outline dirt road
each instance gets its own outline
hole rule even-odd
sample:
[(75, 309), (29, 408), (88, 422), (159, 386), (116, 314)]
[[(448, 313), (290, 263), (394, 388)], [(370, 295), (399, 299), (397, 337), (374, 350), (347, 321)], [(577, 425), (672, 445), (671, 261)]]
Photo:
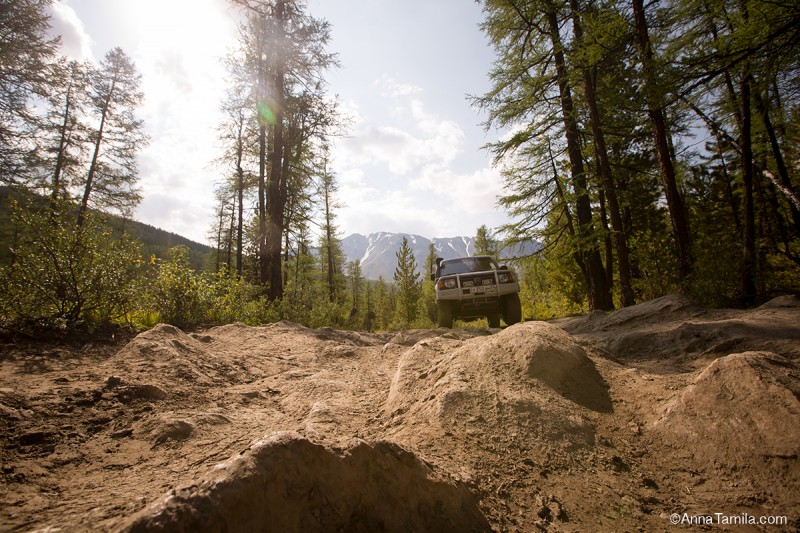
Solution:
[[(416, 330), (387, 335), (308, 328), (285, 322), (259, 327), (234, 324), (189, 334), (163, 324), (122, 345), (96, 343), (78, 348), (45, 344), (5, 344), (0, 351), (0, 529), (6, 531), (169, 530), (440, 531), (677, 531), (671, 522), (715, 520), (714, 530), (791, 531), (800, 528), (800, 299), (784, 296), (754, 310), (705, 310), (678, 296), (669, 296), (623, 310), (549, 322), (526, 322), (501, 330)], [(773, 527), (740, 522), (782, 521)]]

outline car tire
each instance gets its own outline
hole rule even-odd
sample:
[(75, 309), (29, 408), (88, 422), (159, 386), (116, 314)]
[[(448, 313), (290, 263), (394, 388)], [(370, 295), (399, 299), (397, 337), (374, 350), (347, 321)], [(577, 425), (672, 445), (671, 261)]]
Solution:
[(501, 303), (503, 319), (508, 326), (521, 322), (522, 317), (521, 304), (518, 292), (506, 295), (502, 299), (502, 303)]
[(499, 328), (500, 326), (500, 313), (492, 313), (487, 316), (487, 319), (489, 328)]
[(453, 324), (453, 319), (452, 308), (450, 303), (446, 301), (442, 301), (437, 303), (437, 322), (439, 327), (448, 328), (452, 328)]

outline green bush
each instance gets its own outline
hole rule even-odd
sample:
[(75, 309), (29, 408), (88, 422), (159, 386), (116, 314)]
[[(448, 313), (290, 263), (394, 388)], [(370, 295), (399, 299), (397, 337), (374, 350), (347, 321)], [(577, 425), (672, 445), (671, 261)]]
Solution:
[(81, 226), (77, 226), (72, 206), (65, 204), (39, 210), (12, 205), (12, 218), (18, 233), (18, 239), (13, 249), (12, 263), (0, 271), (2, 294), (0, 298), (0, 324), (4, 329), (31, 332), (46, 330), (92, 330), (99, 326), (106, 325), (123, 316), (131, 309), (136, 293), (136, 280), (142, 269), (142, 264), (139, 244), (127, 236), (115, 239), (96, 214), (89, 213)]
[(169, 249), (167, 260), (157, 262), (157, 271), (152, 285), (151, 304), (158, 315), (161, 322), (169, 323), (178, 327), (184, 327), (196, 325), (206, 321), (210, 313), (209, 304), (211, 288), (202, 275), (195, 272), (190, 266), (188, 246), (180, 245)]

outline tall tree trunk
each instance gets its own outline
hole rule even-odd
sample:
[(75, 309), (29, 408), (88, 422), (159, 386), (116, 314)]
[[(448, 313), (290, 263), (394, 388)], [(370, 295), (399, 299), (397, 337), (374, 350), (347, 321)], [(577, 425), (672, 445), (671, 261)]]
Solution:
[(229, 224), (226, 241), (227, 245), (227, 254), (226, 261), (228, 272), (229, 274), (232, 269), (234, 237), (236, 225), (236, 217), (235, 215), (237, 207), (237, 200), (234, 194), (233, 199), (234, 205), (231, 207), (230, 214)]
[(558, 84), (573, 185), (577, 198), (576, 207), (578, 237), (581, 248), (579, 252), (580, 260), (579, 266), (584, 273), (589, 300), (589, 309), (613, 310), (613, 301), (606, 279), (598, 244), (592, 233), (592, 213), (581, 149), (578, 126), (571, 94), (566, 63), (559, 31), (558, 19), (554, 6), (548, 4), (546, 13), (549, 34), (553, 49)]
[(326, 189), (325, 194), (326, 243), (327, 251), (327, 280), (329, 292), (329, 301), (334, 303), (335, 299), (334, 266), (335, 268), (333, 253), (333, 239), (332, 222), (331, 203), (330, 192)]
[(728, 167), (723, 150), (723, 144), (724, 138), (720, 132), (715, 129), (714, 131), (717, 141), (716, 145), (717, 153), (721, 163), (723, 189), (725, 198), (731, 210), (731, 214), (735, 227), (736, 233), (741, 234), (742, 229), (740, 216), (737, 202), (733, 194), (733, 189), (731, 185), (731, 178), (728, 171)]
[(243, 267), (243, 210), (244, 188), (244, 169), (242, 168), (243, 154), (243, 133), (244, 119), (240, 112), (239, 131), (237, 141), (237, 164), (236, 168), (237, 178), (237, 206), (236, 243), (236, 266), (237, 278), (241, 278)]
[[(635, 298), (632, 287), (628, 245), (610, 163), (608, 157), (601, 117), (597, 104), (593, 71), (588, 65), (581, 65), (583, 77), (585, 97), (588, 105), (593, 137), (594, 149), (599, 173), (602, 179), (603, 185), (608, 202), (611, 225), (614, 231), (614, 242), (617, 255), (617, 262), (619, 273), (621, 304), (625, 307), (635, 304)], [(576, 42), (580, 45), (583, 41), (583, 32), (580, 15), (581, 10), (577, 0), (570, 0), (573, 22), (573, 29)], [(608, 273), (608, 278), (612, 278), (612, 262), (607, 259), (606, 266)]]
[(598, 196), (598, 200), (600, 213), (600, 219), (605, 235), (604, 239), (605, 259), (606, 282), (609, 287), (613, 287), (614, 282), (613, 275), (614, 256), (611, 231), (608, 225), (608, 218), (606, 204), (605, 193), (603, 189), (600, 189)]
[(69, 121), (71, 110), (71, 100), (73, 81), (70, 79), (67, 90), (64, 112), (64, 118), (60, 130), (59, 146), (52, 180), (51, 203), (51, 208), (54, 208), (55, 204), (58, 199), (60, 191), (62, 187), (62, 175), (66, 151), (71, 137)]
[(93, 185), (94, 178), (99, 158), (100, 150), (103, 138), (105, 124), (109, 109), (110, 103), (114, 94), (117, 80), (115, 76), (103, 106), (101, 114), (100, 126), (99, 124), (92, 160), (89, 169), (82, 199), (78, 214), (77, 223), (78, 227), (82, 226), (85, 219), (88, 208), (88, 204)]
[(222, 242), (222, 238), (224, 218), (224, 201), (220, 201), (220, 207), (218, 224), (216, 252), (215, 267), (215, 272), (219, 272), (221, 263)]
[(747, 62), (742, 66), (742, 76), (740, 93), (741, 133), (743, 184), (743, 237), (742, 246), (743, 253), (742, 276), (742, 297), (744, 305), (751, 305), (755, 302), (756, 290), (756, 265), (755, 222), (753, 186), (753, 160), (751, 130), (750, 80)]
[[(272, 75), (271, 100), (274, 104), (274, 121), (269, 161), (270, 166), (266, 192), (267, 200), (268, 223), (266, 238), (266, 280), (268, 284), (267, 296), (270, 301), (278, 300), (283, 296), (282, 261), (281, 250), (284, 216), (284, 206), (281, 201), (280, 191), (283, 167), (282, 162), (284, 149), (285, 61), (281, 46), (272, 51)], [(278, 43), (283, 43), (285, 8), (285, 0), (277, 0), (275, 8), (275, 16), (278, 34)]]
[(259, 163), (258, 192), (258, 244), (259, 266), (259, 281), (261, 285), (266, 285), (268, 281), (266, 236), (267, 236), (266, 182), (266, 175), (267, 129), (266, 124), (262, 123), (259, 129)]
[(677, 185), (674, 166), (671, 157), (664, 110), (657, 95), (656, 80), (652, 68), (653, 56), (644, 9), (643, 0), (632, 0), (637, 40), (639, 45), (642, 63), (642, 69), (648, 105), (648, 112), (653, 129), (654, 139), (661, 177), (671, 221), (682, 282), (686, 281), (692, 270), (692, 259), (689, 227), (682, 199)]

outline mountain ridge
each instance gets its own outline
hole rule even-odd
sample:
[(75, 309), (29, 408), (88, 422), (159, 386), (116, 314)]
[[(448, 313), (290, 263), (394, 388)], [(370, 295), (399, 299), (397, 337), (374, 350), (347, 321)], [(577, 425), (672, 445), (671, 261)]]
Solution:
[[(410, 233), (376, 232), (365, 235), (356, 232), (341, 239), (342, 249), (348, 262), (360, 259), (362, 274), (365, 278), (374, 280), (381, 278), (391, 282), (397, 261), (396, 253), (400, 249), (403, 237), (407, 238), (421, 274), (425, 277), (425, 261), (428, 255), (430, 243), (434, 245), (438, 256), (447, 259), (472, 255), (475, 253), (475, 237), (464, 236), (428, 238)], [(526, 255), (534, 252), (541, 246), (534, 241), (516, 253), (507, 248), (501, 250), (500, 257), (507, 259), (520, 255)]]

